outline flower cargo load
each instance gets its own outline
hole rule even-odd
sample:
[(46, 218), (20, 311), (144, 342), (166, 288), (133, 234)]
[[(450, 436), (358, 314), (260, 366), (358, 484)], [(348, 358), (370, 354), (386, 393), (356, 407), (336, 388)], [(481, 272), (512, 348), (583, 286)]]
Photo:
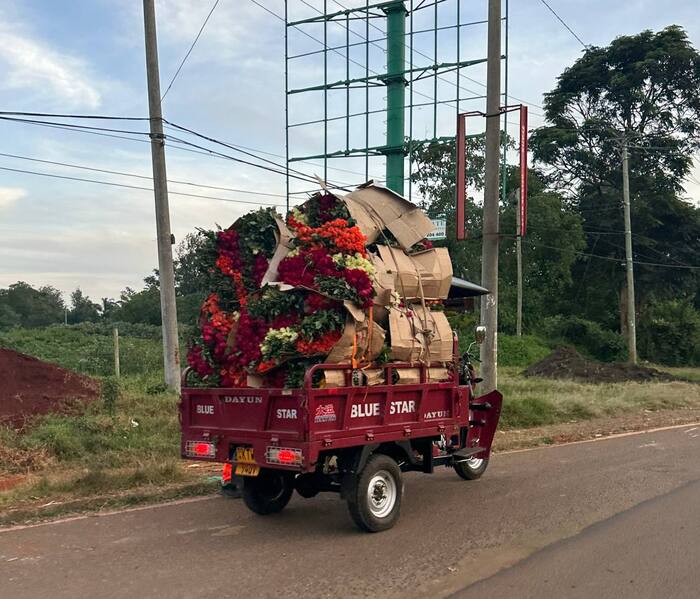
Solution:
[[(204, 240), (201, 255), (210, 292), (201, 308), (197, 333), (188, 348), (187, 361), (201, 384), (205, 386), (295, 388), (301, 387), (308, 368), (319, 363), (352, 364), (367, 385), (384, 383), (376, 368), (389, 361), (448, 364), (452, 359), (452, 332), (439, 305), (449, 292), (452, 270), (447, 248), (434, 248), (426, 238), (433, 228), (431, 221), (419, 208), (384, 187), (368, 183), (345, 196), (322, 191), (288, 213), (285, 221), (271, 209), (261, 209), (241, 217), (226, 230), (200, 232)], [(336, 370), (318, 373), (315, 385), (338, 386), (346, 383)]]

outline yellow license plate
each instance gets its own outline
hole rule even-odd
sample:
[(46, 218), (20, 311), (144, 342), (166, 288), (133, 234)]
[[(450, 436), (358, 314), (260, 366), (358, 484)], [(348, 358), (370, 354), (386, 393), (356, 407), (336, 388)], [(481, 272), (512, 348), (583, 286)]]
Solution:
[(236, 447), (235, 462), (239, 463), (239, 464), (243, 463), (254, 464), (256, 463), (254, 455), (254, 449), (251, 447)]
[(241, 476), (248, 476), (253, 477), (258, 475), (260, 471), (260, 466), (252, 464), (243, 463), (236, 465), (235, 474)]

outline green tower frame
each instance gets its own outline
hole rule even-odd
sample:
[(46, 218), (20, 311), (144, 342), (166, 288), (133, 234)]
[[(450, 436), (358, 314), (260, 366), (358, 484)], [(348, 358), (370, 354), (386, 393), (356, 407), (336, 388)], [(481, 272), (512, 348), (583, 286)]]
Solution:
[[(454, 141), (454, 134), (438, 137), (438, 105), (453, 106), (457, 115), (465, 102), (485, 99), (485, 94), (461, 95), (464, 68), (487, 62), (485, 57), (461, 61), (461, 33), (463, 28), (487, 23), (485, 19), (462, 23), (462, 1), (454, 0), (454, 24), (439, 24), (438, 9), (446, 0), (388, 0), (372, 3), (366, 0), (364, 6), (346, 7), (338, 0), (330, 0), (342, 10), (328, 12), (328, 0), (324, 0), (322, 10), (302, 2), (319, 14), (302, 19), (290, 20), (289, 7), (295, 3), (285, 0), (285, 104), (287, 173), (290, 163), (323, 159), (323, 177), (330, 186), (343, 188), (328, 178), (328, 160), (347, 157), (365, 157), (365, 180), (369, 179), (369, 156), (384, 156), (386, 160), (385, 178), (387, 187), (403, 196), (408, 182), (408, 197), (411, 197), (411, 167), (414, 148), (427, 142)], [(290, 88), (290, 69), (296, 60), (313, 56), (323, 56), (323, 82), (303, 87)], [(323, 126), (323, 151), (312, 155), (296, 155), (290, 151), (290, 131), (298, 127)], [(290, 99), (311, 92), (323, 92), (323, 118), (290, 123)], [(433, 107), (433, 137), (425, 139), (414, 139), (414, 110)], [(456, 52), (455, 61), (439, 61), (438, 33), (454, 30)], [(386, 118), (386, 139), (382, 145), (370, 146), (370, 116), (382, 112)], [(292, 28), (321, 45), (321, 49), (290, 54), (290, 34)], [(341, 121), (345, 124), (345, 147), (329, 148), (329, 124), (336, 124)], [(380, 46), (386, 54), (386, 72), (380, 73), (370, 69), (370, 46)], [(364, 146), (351, 148), (351, 120), (364, 117)], [(345, 78), (329, 82), (329, 54), (345, 60)], [(438, 80), (448, 81), (446, 75), (455, 74), (456, 94), (446, 99), (438, 97)], [(428, 102), (416, 102), (416, 95), (427, 95), (414, 90), (415, 82), (433, 78), (433, 93)], [(414, 15), (419, 11), (433, 10), (433, 26), (419, 31), (414, 29)], [(380, 109), (370, 109), (370, 88), (386, 87), (386, 105)], [(329, 116), (329, 96), (333, 92), (345, 98), (345, 115)], [(433, 35), (434, 46), (432, 56), (418, 49), (414, 40), (418, 34)], [(365, 93), (364, 111), (352, 113), (351, 108), (351, 90), (363, 89)], [(333, 23), (345, 31), (344, 44), (329, 46), (328, 29)], [(384, 32), (372, 22), (382, 20), (386, 25), (386, 36), (371, 39), (370, 28)], [(364, 68), (364, 77), (351, 77), (351, 64)], [(309, 32), (308, 27), (321, 24), (323, 31), (322, 38)], [(364, 25), (364, 37), (350, 26), (359, 22)], [(364, 62), (351, 58), (351, 51), (356, 57), (364, 46)], [(287, 181), (288, 204), (291, 193), (289, 175)], [(408, 156), (409, 176), (405, 176), (405, 164)], [(351, 41), (351, 33), (362, 40)], [(419, 58), (428, 64), (415, 65)], [(308, 190), (293, 193), (303, 194)]]

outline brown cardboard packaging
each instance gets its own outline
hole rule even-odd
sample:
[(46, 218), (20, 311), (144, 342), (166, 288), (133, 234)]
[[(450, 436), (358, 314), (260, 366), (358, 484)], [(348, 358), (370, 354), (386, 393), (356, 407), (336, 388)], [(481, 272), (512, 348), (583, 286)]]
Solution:
[(391, 309), (389, 316), (389, 322), (391, 341), (390, 358), (402, 362), (408, 362), (421, 361), (425, 363), (434, 362), (446, 362), (452, 360), (453, 333), (445, 314), (441, 312), (436, 312), (414, 305), (408, 310)]
[(276, 281), (277, 277), (277, 269), (280, 263), (287, 255), (291, 248), (290, 242), (292, 238), (291, 234), (282, 218), (276, 215), (275, 220), (277, 227), (277, 231), (275, 235), (277, 239), (277, 247), (270, 261), (267, 269), (261, 281), (261, 287), (270, 282)]
[(325, 359), (325, 363), (336, 363), (351, 362), (353, 355), (354, 336), (357, 335), (357, 348), (355, 356), (357, 360), (372, 361), (380, 354), (383, 348), (386, 334), (385, 330), (374, 321), (371, 338), (369, 334), (369, 324), (368, 319), (360, 322), (348, 315), (342, 336)]
[(377, 245), (383, 268), (394, 276), (394, 286), (399, 296), (408, 301), (422, 298), (427, 299), (443, 299), (447, 297), (451, 284), (453, 272), (448, 250), (444, 248), (436, 248), (424, 251), (410, 256), (400, 249), (387, 246)]
[(393, 273), (389, 271), (383, 260), (378, 255), (370, 253), (369, 258), (376, 270), (373, 280), (373, 284), (376, 295), (373, 300), (373, 306), (374, 320), (383, 327), (388, 327), (388, 306), (390, 306), (393, 300), (394, 288), (394, 278)]
[[(420, 383), (420, 368), (398, 368), (394, 371), (398, 374), (397, 384), (415, 384)], [(448, 381), (450, 377), (449, 371), (445, 368), (437, 367), (427, 369), (427, 376), (429, 381), (434, 382)]]
[(343, 197), (351, 215), (367, 238), (367, 244), (372, 243), (378, 239), (382, 229), (387, 228), (403, 248), (407, 249), (423, 239), (434, 230), (434, 226), (425, 213), (416, 206), (391, 190), (370, 181)]

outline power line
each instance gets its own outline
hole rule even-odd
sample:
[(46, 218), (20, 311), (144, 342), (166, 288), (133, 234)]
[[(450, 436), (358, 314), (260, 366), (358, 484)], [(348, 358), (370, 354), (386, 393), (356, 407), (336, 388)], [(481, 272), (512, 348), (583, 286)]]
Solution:
[[(576, 250), (547, 245), (540, 243), (536, 244), (542, 247), (564, 252), (570, 252), (578, 255), (605, 260), (620, 263), (624, 263), (624, 258), (616, 258), (583, 252)], [(700, 270), (700, 266), (682, 265), (674, 265), (634, 260), (634, 264), (653, 267), (680, 269)]]
[[(21, 119), (10, 117), (0, 117), (0, 120), (52, 127), (57, 127), (77, 131), (91, 133), (97, 132), (120, 133), (145, 136), (150, 134), (146, 132), (80, 125), (76, 125), (67, 123), (56, 123), (31, 119)], [(168, 138), (179, 143), (185, 144), (207, 152), (212, 154), (216, 154), (233, 161), (265, 170), (281, 175), (287, 175), (284, 170), (280, 171), (261, 164), (257, 164), (253, 162), (211, 150), (172, 136), (166, 136), (166, 142)], [(315, 178), (300, 171), (294, 171), (300, 174), (290, 174), (289, 176), (306, 182), (313, 183), (317, 182)], [(327, 182), (333, 186), (342, 189), (342, 185), (337, 185), (333, 182)], [(272, 162), (262, 158), (255, 156), (253, 157), (268, 162)], [(281, 169), (285, 168), (281, 165), (277, 165)], [(150, 143), (147, 139), (142, 141)]]
[[(153, 188), (106, 181), (55, 174), (0, 166), (0, 170), (11, 172), (19, 173), (58, 179), (84, 182), (108, 186), (115, 187), (153, 192)], [(234, 203), (248, 204), (262, 206), (284, 206), (284, 203), (269, 203), (238, 199), (226, 198), (181, 192), (169, 191), (169, 195), (174, 195), (206, 199)]]
[[(92, 131), (102, 131), (135, 135), (148, 136), (149, 132), (100, 127), (84, 125), (79, 125), (67, 123), (60, 123), (61, 127), (79, 130)], [(4, 116), (0, 116), (0, 120), (32, 124), (56, 125), (57, 123), (46, 121), (42, 121), (34, 119), (26, 119)]]
[(586, 51), (589, 47), (589, 45), (585, 44), (581, 39), (571, 28), (557, 13), (548, 3), (546, 0), (540, 0), (558, 20), (575, 38), (583, 47)]
[(218, 5), (220, 0), (215, 0), (215, 1), (212, 7), (204, 21), (190, 47), (180, 63), (168, 86), (160, 99), (161, 103), (165, 98), (179, 74), (181, 70), (198, 41), (208, 22), (214, 11)]
[(0, 111), (0, 115), (13, 116), (25, 116), (38, 117), (82, 119), (91, 120), (142, 121), (147, 121), (151, 119), (148, 117), (131, 117), (103, 115), (63, 114), (51, 113), (31, 112), (4, 111)]
[[(128, 131), (98, 127), (89, 127), (67, 123), (56, 123), (49, 121), (42, 121), (34, 119), (26, 119), (3, 117), (2, 115), (32, 116), (50, 118), (64, 118), (87, 119), (145, 121), (149, 121), (149, 117), (126, 117), (99, 115), (81, 115), (67, 114), (0, 111), (0, 119), (13, 122), (66, 130), (75, 132), (86, 133), (130, 141), (136, 141), (150, 144), (150, 140), (133, 138), (112, 134), (104, 132), (122, 132), (134, 135), (138, 134), (148, 136), (147, 132)], [(241, 148), (262, 154), (285, 158), (280, 154), (276, 154), (250, 147), (221, 143), (235, 149)], [(328, 169), (359, 175), (365, 175), (362, 173), (337, 167), (329, 166)], [(316, 163), (308, 161), (299, 162), (313, 166), (322, 166)], [(167, 126), (175, 126), (164, 119)], [(175, 146), (170, 146), (177, 149), (186, 150)], [(382, 179), (375, 175), (374, 179)], [(277, 165), (281, 168), (286, 168), (282, 165)], [(254, 156), (262, 160), (266, 159)]]
[[(115, 175), (142, 179), (152, 181), (152, 176), (100, 168), (55, 161), (0, 152), (0, 156), (10, 158), (35, 162), (39, 163), (78, 169)], [(188, 181), (184, 181), (173, 179), (168, 179), (169, 183), (226, 191), (263, 196), (276, 197), (285, 197), (284, 194), (269, 193), (228, 187), (200, 184)]]

